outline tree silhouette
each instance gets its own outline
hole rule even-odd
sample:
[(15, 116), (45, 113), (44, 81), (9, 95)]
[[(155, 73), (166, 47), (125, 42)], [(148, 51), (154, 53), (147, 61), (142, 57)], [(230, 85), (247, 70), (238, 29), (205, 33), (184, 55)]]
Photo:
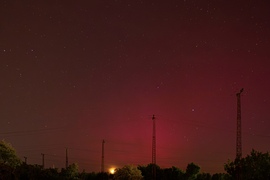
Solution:
[(251, 153), (244, 158), (239, 159), (241, 160), (230, 161), (226, 164), (224, 166), (225, 171), (229, 174), (234, 178), (236, 177), (237, 168), (241, 169), (240, 170), (240, 175), (243, 179), (248, 180), (252, 179), (255, 180), (266, 179), (270, 179), (270, 157), (268, 152), (266, 153), (259, 152), (252, 149)]
[(199, 174), (200, 168), (200, 167), (192, 162), (193, 163), (188, 164), (186, 170), (185, 176), (187, 180), (191, 180), (196, 179), (198, 172)]
[(178, 168), (173, 166), (171, 168), (167, 168), (163, 169), (163, 173), (164, 179), (169, 180), (176, 180), (183, 179), (184, 175), (184, 172)]
[(142, 180), (143, 178), (143, 177), (140, 170), (136, 167), (131, 165), (125, 165), (124, 167), (116, 169), (116, 171), (114, 175), (114, 179), (117, 180)]
[(22, 162), (21, 161), (17, 155), (15, 149), (11, 146), (12, 145), (8, 143), (3, 140), (1, 141), (0, 142), (0, 164), (4, 164), (9, 166), (13, 168), (17, 167), (17, 166), (21, 165)]
[(157, 180), (164, 179), (164, 173), (163, 173), (161, 168), (158, 165), (150, 163), (151, 164), (149, 164), (146, 166), (138, 166), (138, 168), (141, 172), (143, 177), (145, 178), (143, 179), (152, 179), (153, 177), (152, 172), (153, 166), (156, 166), (156, 178)]
[(66, 168), (67, 169), (62, 168), (61, 173), (61, 175), (67, 179), (76, 179), (79, 175), (79, 168), (78, 164), (74, 163), (70, 165)]

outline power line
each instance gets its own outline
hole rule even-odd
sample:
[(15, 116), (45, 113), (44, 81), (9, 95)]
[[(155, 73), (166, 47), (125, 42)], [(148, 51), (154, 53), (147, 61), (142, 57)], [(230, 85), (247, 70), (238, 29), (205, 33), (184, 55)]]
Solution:
[[(52, 131), (56, 131), (53, 133), (57, 133), (61, 132), (62, 134), (64, 128), (64, 130), (68, 130), (67, 128), (59, 127), (58, 128), (54, 128), (38, 129), (23, 130), (17, 131), (1, 132), (0, 135), (2, 135), (4, 137), (22, 136), (37, 134), (51, 133)], [(59, 131), (60, 130), (62, 131)]]

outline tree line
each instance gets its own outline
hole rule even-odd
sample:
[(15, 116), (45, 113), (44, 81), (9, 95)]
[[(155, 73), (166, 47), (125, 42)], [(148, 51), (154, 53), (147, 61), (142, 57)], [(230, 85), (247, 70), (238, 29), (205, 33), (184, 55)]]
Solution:
[(224, 169), (227, 173), (217, 173), (212, 175), (209, 173), (200, 172), (200, 167), (194, 163), (189, 163), (184, 171), (178, 168), (173, 166), (169, 168), (161, 168), (157, 165), (153, 164), (133, 166), (135, 165), (126, 165), (121, 168), (117, 168), (114, 174), (97, 172), (99, 173), (93, 172), (89, 173), (84, 171), (80, 173), (78, 164), (74, 163), (65, 168), (60, 169), (52, 168), (44, 168), (40, 165), (34, 165), (23, 163), (17, 155), (15, 149), (8, 143), (4, 141), (0, 141), (0, 180), (49, 180), (76, 180), (107, 180), (111, 179), (118, 180), (153, 180), (153, 168), (155, 168), (156, 176), (156, 180), (233, 180), (238, 178), (248, 180), (270, 180), (270, 157), (268, 152), (264, 153), (252, 150), (250, 154), (243, 158), (232, 160), (234, 161), (228, 160), (224, 165)]

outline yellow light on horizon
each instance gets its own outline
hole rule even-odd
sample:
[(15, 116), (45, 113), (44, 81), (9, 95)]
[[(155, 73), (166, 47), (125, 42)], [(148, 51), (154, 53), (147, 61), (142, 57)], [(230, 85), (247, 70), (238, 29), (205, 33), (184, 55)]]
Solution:
[(110, 174), (114, 174), (115, 173), (115, 169), (117, 168), (110, 168), (109, 170)]

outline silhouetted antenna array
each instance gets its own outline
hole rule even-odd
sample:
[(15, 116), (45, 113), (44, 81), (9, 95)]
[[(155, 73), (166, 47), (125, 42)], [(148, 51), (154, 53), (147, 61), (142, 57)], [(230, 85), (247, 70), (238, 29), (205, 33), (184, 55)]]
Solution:
[(104, 146), (105, 142), (103, 139), (102, 144), (102, 157), (101, 168), (101, 172), (104, 173)]
[(44, 158), (45, 154), (41, 153), (42, 157), (42, 168), (46, 167), (45, 166), (45, 162)]
[(242, 157), (242, 148), (241, 133), (242, 135), (241, 128), (241, 93), (243, 92), (243, 88), (242, 88), (239, 93), (236, 94), (237, 98), (237, 131), (236, 148), (236, 158), (239, 159)]
[(155, 117), (153, 114), (152, 118), (153, 122), (153, 128), (152, 143), (152, 174), (153, 180), (157, 179), (156, 178), (156, 132), (155, 121)]
[(27, 157), (24, 156), (24, 163), (27, 164)]
[[(237, 130), (236, 147), (236, 161), (239, 162), (242, 156), (242, 148), (241, 133), (242, 135), (241, 128), (241, 93), (243, 92), (243, 88), (242, 88), (239, 93), (236, 94), (237, 98)], [(241, 166), (239, 165), (237, 165), (236, 170), (236, 178), (237, 180), (241, 180), (242, 179), (241, 174)]]
[(66, 170), (68, 167), (68, 148), (66, 148)]

